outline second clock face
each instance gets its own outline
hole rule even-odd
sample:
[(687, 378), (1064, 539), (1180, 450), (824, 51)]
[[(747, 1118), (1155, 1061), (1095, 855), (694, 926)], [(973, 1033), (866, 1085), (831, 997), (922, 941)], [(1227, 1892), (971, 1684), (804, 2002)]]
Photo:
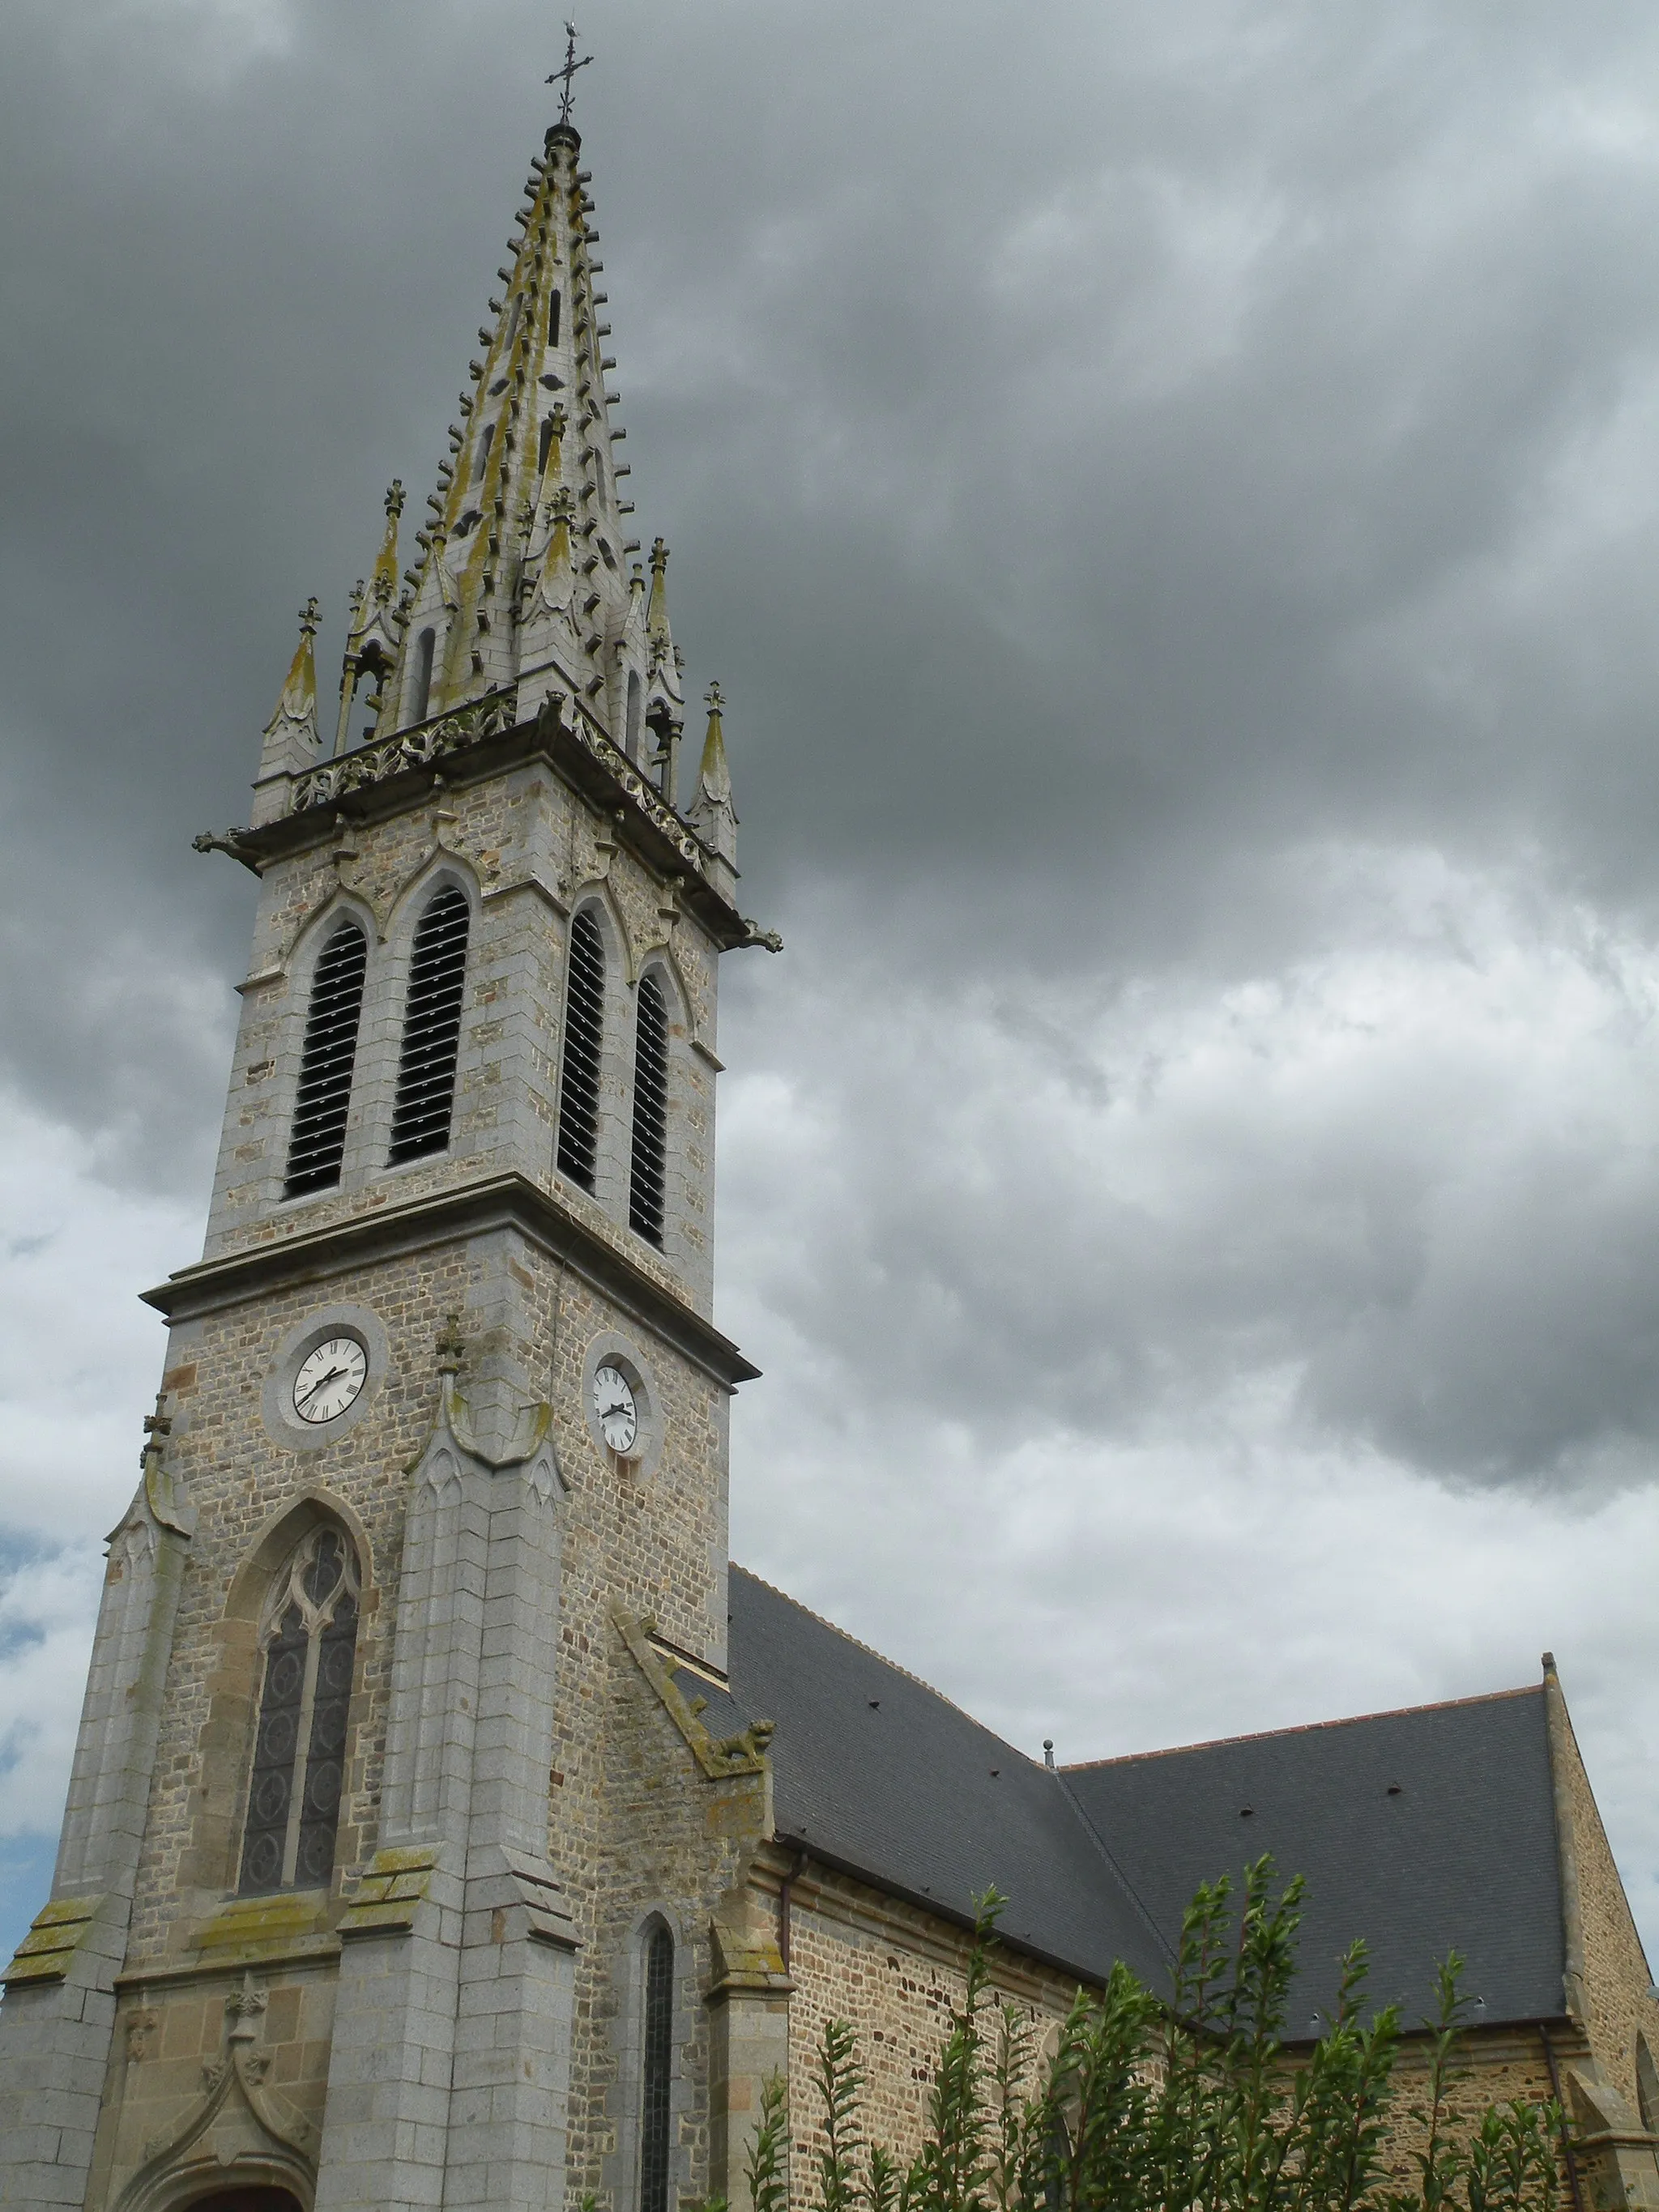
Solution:
[(632, 1452), (639, 1434), (638, 1407), (634, 1389), (620, 1370), (608, 1362), (599, 1365), (593, 1374), (592, 1388), (594, 1417), (608, 1447), (620, 1455)]
[(308, 1354), (295, 1374), (293, 1389), (294, 1409), (302, 1420), (313, 1425), (326, 1423), (345, 1412), (359, 1395), (367, 1379), (368, 1359), (363, 1346), (354, 1338), (338, 1335), (322, 1343)]

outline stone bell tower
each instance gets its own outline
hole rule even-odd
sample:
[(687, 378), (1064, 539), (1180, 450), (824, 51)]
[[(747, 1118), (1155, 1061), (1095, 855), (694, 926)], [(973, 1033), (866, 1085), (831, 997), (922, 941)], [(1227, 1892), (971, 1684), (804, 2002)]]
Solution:
[[(628, 1684), (667, 1654), (721, 1679), (726, 1626), (726, 1403), (753, 1370), (712, 1323), (716, 965), (723, 951), (776, 941), (741, 917), (719, 691), (690, 793), (681, 793), (682, 672), (668, 622), (665, 547), (632, 538), (588, 176), (568, 110), (535, 160), (410, 568), (398, 568), (402, 487), (393, 485), (373, 578), (356, 591), (331, 742), (319, 729), (313, 601), (260, 755), (250, 827), (197, 840), (258, 876), (257, 916), (204, 1257), (146, 1295), (169, 1331), (138, 1492), (114, 1533), (52, 1895), (8, 1971), (0, 2020), (0, 2199), (9, 2206), (347, 2208), (562, 2205), (568, 2177), (660, 2212), (670, 2176), (708, 2186), (695, 2134), (615, 2117), (621, 2045), (597, 2023), (641, 2003), (677, 2050), (674, 2098), (697, 2100), (714, 2060), (694, 2024), (695, 1926), (729, 1883), (739, 1820), (679, 1819), (622, 1782)], [(719, 1790), (765, 1791), (763, 1741), (698, 1754)]]

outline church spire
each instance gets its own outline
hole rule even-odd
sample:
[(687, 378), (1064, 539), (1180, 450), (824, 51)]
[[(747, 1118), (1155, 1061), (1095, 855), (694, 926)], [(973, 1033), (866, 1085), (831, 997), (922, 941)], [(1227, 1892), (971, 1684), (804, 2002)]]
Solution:
[(517, 719), (527, 719), (552, 690), (575, 696), (618, 745), (642, 762), (645, 704), (652, 675), (646, 613), (629, 584), (628, 559), (639, 547), (626, 533), (633, 504), (621, 495), (628, 469), (614, 454), (625, 433), (611, 420), (619, 396), (605, 383), (616, 362), (603, 349), (608, 337), (589, 172), (580, 167), (580, 140), (568, 117), (573, 78), (592, 57), (578, 58), (569, 26), (565, 66), (548, 81), (562, 84), (561, 118), (546, 131), (542, 155), (532, 160), (509, 250), (449, 435), (451, 457), (441, 464), (404, 595), (384, 619), (390, 641), (380, 734), (421, 722), (484, 694), (517, 689)]

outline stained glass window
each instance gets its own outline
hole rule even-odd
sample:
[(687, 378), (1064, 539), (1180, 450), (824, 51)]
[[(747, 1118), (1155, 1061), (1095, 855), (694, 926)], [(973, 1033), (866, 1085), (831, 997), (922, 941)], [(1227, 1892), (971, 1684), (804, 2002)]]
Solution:
[(337, 1528), (325, 1523), (307, 1535), (275, 1583), (261, 1638), (262, 1681), (243, 1844), (240, 1891), (244, 1895), (327, 1886), (331, 1877), (342, 1789), (358, 1613), (357, 1563), (351, 1546)]
[(667, 2212), (670, 2154), (670, 2084), (672, 2051), (673, 1940), (667, 1928), (659, 1923), (650, 1933), (645, 1953), (641, 2138), (640, 2212)]

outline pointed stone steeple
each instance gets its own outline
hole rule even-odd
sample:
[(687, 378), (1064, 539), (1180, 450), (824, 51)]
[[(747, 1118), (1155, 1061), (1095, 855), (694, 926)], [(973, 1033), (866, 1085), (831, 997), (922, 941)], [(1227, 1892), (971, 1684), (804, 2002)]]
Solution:
[(731, 779), (724, 745), (722, 723), (723, 696), (718, 683), (711, 684), (706, 695), (708, 717), (696, 791), (686, 817), (710, 856), (709, 879), (729, 902), (734, 902), (738, 872), (735, 866), (737, 818), (732, 802)]
[(279, 812), (284, 802), (285, 787), (274, 780), (301, 772), (315, 764), (320, 752), (313, 640), (319, 621), (319, 602), (312, 597), (300, 614), (300, 638), (271, 720), (265, 727), (255, 793), (254, 823), (269, 817), (266, 803)]
[(483, 325), (449, 444), (403, 600), (383, 618), (396, 660), (386, 684), (379, 734), (418, 724), (485, 693), (516, 690), (516, 720), (530, 719), (551, 691), (576, 697), (617, 744), (641, 758), (648, 661), (646, 619), (629, 583), (625, 466), (614, 455), (623, 432), (611, 422), (618, 394), (605, 388), (607, 324), (588, 172), (580, 167), (580, 137), (564, 120), (547, 131), (543, 156), (533, 161), (489, 323)]

